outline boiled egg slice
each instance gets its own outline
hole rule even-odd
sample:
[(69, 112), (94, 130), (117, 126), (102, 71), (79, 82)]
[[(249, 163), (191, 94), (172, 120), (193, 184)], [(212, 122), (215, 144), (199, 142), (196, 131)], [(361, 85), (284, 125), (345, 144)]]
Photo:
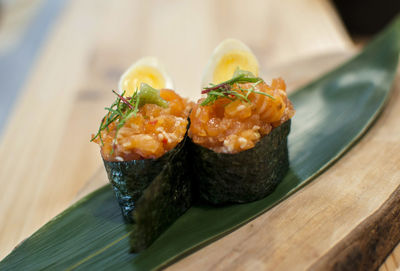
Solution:
[(124, 96), (132, 96), (136, 89), (140, 89), (141, 83), (145, 83), (156, 89), (167, 88), (173, 89), (173, 83), (171, 79), (166, 70), (162, 64), (157, 58), (153, 57), (145, 57), (140, 59), (131, 65), (125, 72), (121, 77), (119, 83), (118, 88), (120, 95), (125, 91)]
[(210, 59), (205, 69), (202, 80), (202, 87), (207, 87), (210, 83), (215, 84), (231, 79), (236, 69), (239, 68), (250, 72), (257, 76), (259, 75), (259, 65), (258, 61), (253, 53), (247, 45), (240, 41), (235, 39), (226, 39), (219, 44), (214, 50)]

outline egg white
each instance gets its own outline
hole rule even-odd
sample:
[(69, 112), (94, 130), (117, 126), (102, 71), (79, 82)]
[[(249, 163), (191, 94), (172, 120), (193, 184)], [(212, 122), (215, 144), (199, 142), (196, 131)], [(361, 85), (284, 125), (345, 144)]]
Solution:
[(244, 51), (254, 58), (256, 64), (259, 71), (259, 63), (257, 59), (254, 54), (248, 46), (239, 40), (229, 38), (231, 39), (226, 39), (219, 44), (214, 50), (205, 69), (204, 70), (201, 83), (201, 86), (204, 87), (208, 86), (213, 80), (213, 76), (217, 65), (222, 57), (227, 54), (233, 51)]
[(167, 72), (164, 66), (159, 60), (158, 58), (150, 56), (146, 57), (141, 58), (134, 63), (124, 72), (120, 78), (118, 85), (118, 90), (119, 94), (122, 94), (123, 90), (123, 83), (124, 79), (128, 76), (131, 71), (136, 69), (140, 67), (141, 66), (149, 66), (154, 68), (160, 72), (160, 73), (163, 77), (165, 82), (165, 86), (162, 88), (166, 88), (173, 89), (174, 87), (173, 81)]

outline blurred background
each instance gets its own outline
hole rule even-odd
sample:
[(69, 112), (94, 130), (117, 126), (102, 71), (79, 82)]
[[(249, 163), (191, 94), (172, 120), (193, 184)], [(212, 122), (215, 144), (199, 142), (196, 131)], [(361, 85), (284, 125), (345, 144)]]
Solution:
[(81, 196), (106, 182), (97, 145), (88, 142), (104, 112), (103, 108), (112, 100), (111, 90), (116, 88), (119, 77), (127, 67), (140, 57), (150, 55), (159, 57), (174, 80), (177, 91), (188, 97), (198, 97), (200, 90), (200, 81), (203, 69), (216, 45), (224, 39), (230, 37), (239, 39), (249, 45), (259, 59), (265, 78), (280, 76), (286, 79), (291, 90), (349, 58), (386, 25), (400, 12), (400, 0), (334, 0), (243, 1), (237, 0), (180, 0), (117, 0), (0, 0), (0, 185), (2, 189), (0, 201), (0, 260), (16, 245)]
[[(337, 14), (316, 14), (317, 12), (338, 13), (338, 18), (344, 25), (344, 29), (335, 29), (339, 32), (345, 30), (344, 36), (348, 35), (355, 45), (362, 45), (386, 25), (400, 10), (400, 0), (351, 0), (317, 1), (307, 0), (299, 1), (291, 0), (284, 4), (266, 0), (264, 4), (252, 5), (251, 1), (243, 8), (241, 4), (218, 1), (202, 4), (191, 1), (184, 2), (173, 0), (164, 5), (159, 1), (151, 1), (147, 4), (126, 5), (126, 10), (123, 9), (124, 3), (120, 4), (120, 13), (115, 9), (114, 18), (105, 18), (96, 23), (97, 27), (82, 24), (82, 28), (77, 27), (74, 31), (80, 31), (82, 36), (87, 31), (100, 30), (109, 27), (101, 22), (110, 19), (115, 21), (130, 17), (136, 17), (133, 26), (125, 30), (126, 46), (120, 47), (121, 40), (113, 40), (118, 34), (111, 34), (94, 55), (105, 47), (109, 50), (127, 50), (132, 53), (125, 55), (127, 65), (143, 54), (163, 54), (150, 45), (146, 46), (147, 50), (129, 43), (142, 44), (155, 43), (176, 43), (179, 37), (180, 44), (174, 44), (181, 50), (181, 58), (177, 60), (175, 54), (168, 52), (165, 61), (179, 61), (182, 66), (185, 60), (190, 61), (189, 53), (199, 55), (205, 59), (215, 45), (216, 37), (209, 37), (215, 33), (207, 32), (207, 28), (217, 28), (217, 36), (235, 36), (257, 47), (253, 48), (258, 54), (265, 51), (271, 54), (267, 60), (270, 67), (303, 55), (296, 50), (288, 54), (287, 45), (277, 44), (277, 40), (270, 40), (268, 32), (283, 29), (290, 33), (284, 19), (291, 17), (287, 24), (292, 31), (307, 31), (293, 25), (301, 21), (310, 20), (307, 16), (320, 16), (322, 20), (316, 20), (323, 26), (327, 15), (331, 17)], [(47, 39), (51, 32), (57, 31), (56, 26), (60, 18), (71, 5), (70, 0), (0, 0), (0, 134), (3, 129), (9, 114), (22, 87)], [(251, 16), (257, 20), (247, 17), (234, 27), (230, 27), (229, 17), (246, 13), (248, 10), (251, 14), (264, 13), (264, 21), (259, 21), (260, 16)], [(108, 5), (103, 1), (98, 1), (84, 11), (88, 13), (84, 20), (90, 21), (92, 16), (101, 16), (101, 6)], [(266, 21), (275, 21), (272, 29), (267, 29), (266, 33), (255, 35), (252, 26), (266, 23)], [(164, 31), (157, 31), (160, 37), (148, 37), (151, 30), (148, 25), (149, 15), (157, 20), (151, 27), (162, 27)], [(193, 87), (189, 82), (198, 82), (198, 69), (181, 82), (183, 88)], [(310, 29), (308, 43), (321, 42), (313, 35), (318, 34)], [(67, 50), (73, 41), (66, 34), (65, 38), (65, 47), (60, 49)], [(307, 50), (314, 53), (318, 52), (318, 43), (310, 46)], [(229, 14), (223, 7), (233, 5), (235, 14)], [(168, 14), (172, 14), (171, 10), (180, 15), (179, 18), (168, 18)], [(170, 70), (175, 77), (179, 77), (180, 70)], [(116, 69), (114, 75), (116, 79), (121, 71)], [(330, 48), (324, 43), (321, 47), (325, 50)], [(204, 67), (204, 61), (200, 61), (198, 67)], [(89, 1), (83, 1), (82, 6), (89, 5)], [(332, 44), (331, 48), (338, 49), (337, 44)], [(325, 25), (328, 32), (331, 25)], [(298, 26), (307, 25), (301, 22)], [(165, 5), (165, 9), (157, 8)], [(190, 11), (195, 11), (192, 17)], [(98, 61), (108, 61), (103, 59)]]

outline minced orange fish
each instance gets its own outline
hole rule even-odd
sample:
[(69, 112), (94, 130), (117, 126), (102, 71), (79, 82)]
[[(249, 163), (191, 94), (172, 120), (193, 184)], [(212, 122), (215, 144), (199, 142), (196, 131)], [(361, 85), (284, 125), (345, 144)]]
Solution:
[(141, 107), (135, 116), (130, 117), (119, 130), (115, 139), (116, 128), (119, 121), (112, 122), (107, 129), (100, 132), (104, 143), (102, 146), (100, 138), (93, 140), (101, 146), (101, 153), (103, 158), (108, 161), (124, 161), (144, 159), (154, 159), (158, 158), (179, 144), (186, 134), (188, 123), (187, 117), (188, 117), (191, 104), (185, 99), (181, 97), (172, 90), (168, 89), (160, 89), (160, 96), (169, 103), (167, 109), (154, 104), (146, 104)]
[(237, 99), (233, 101), (227, 98), (221, 98), (216, 100), (213, 104), (204, 106), (200, 105), (204, 99), (200, 99), (193, 107), (190, 117), (191, 125), (189, 131), (189, 136), (193, 142), (216, 152), (225, 153), (235, 153), (252, 148), (259, 141), (261, 137), (270, 133), (273, 128), (280, 125), (289, 119), (294, 115), (295, 111), (292, 104), (287, 97), (286, 89), (286, 85), (283, 79), (273, 79), (271, 85), (262, 82), (257, 84), (250, 83), (234, 84), (232, 90), (245, 95), (245, 90), (254, 87), (255, 91), (267, 93), (273, 97), (273, 99), (262, 94), (252, 93), (248, 95), (249, 102), (244, 101)]

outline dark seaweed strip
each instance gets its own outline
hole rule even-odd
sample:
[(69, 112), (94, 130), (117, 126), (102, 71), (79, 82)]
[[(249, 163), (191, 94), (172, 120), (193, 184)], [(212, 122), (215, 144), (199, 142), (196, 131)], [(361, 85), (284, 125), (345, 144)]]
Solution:
[(235, 202), (240, 203), (254, 201), (262, 198), (272, 193), (287, 172), (289, 165), (287, 143), (287, 137), (289, 133), (291, 120), (274, 129), (271, 133), (265, 136), (251, 149), (234, 154), (218, 153), (191, 142), (191, 149), (193, 153), (193, 171), (196, 172), (195, 179), (195, 184), (201, 199), (213, 204), (233, 203)]
[(130, 223), (133, 223), (132, 212), (135, 207), (136, 203), (142, 195), (144, 191), (170, 161), (172, 157), (181, 152), (186, 140), (182, 140), (176, 147), (157, 159), (149, 159), (126, 161), (115, 161), (111, 162), (103, 159), (104, 165), (106, 169), (110, 183), (111, 183), (116, 197), (118, 201), (125, 220)]
[(186, 163), (187, 159), (187, 149), (185, 145), (186, 137), (184, 138), (181, 150), (177, 151), (170, 161), (159, 175), (155, 178), (144, 192), (142, 197), (139, 200), (133, 214), (135, 224), (131, 236), (130, 244), (132, 252), (138, 252), (148, 247), (153, 241), (191, 206), (192, 199), (191, 192), (191, 181), (188, 175)]

